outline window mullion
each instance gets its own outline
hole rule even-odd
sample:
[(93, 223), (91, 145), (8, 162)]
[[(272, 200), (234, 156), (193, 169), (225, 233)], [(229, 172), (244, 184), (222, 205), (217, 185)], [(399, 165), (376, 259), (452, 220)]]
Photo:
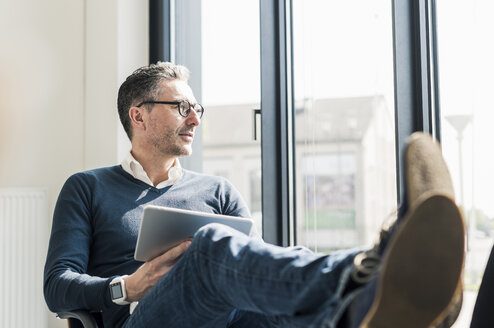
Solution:
[(268, 242), (284, 246), (290, 245), (292, 241), (291, 226), (290, 222), (294, 221), (292, 186), (293, 176), (293, 162), (291, 155), (291, 132), (289, 112), (289, 94), (288, 64), (286, 39), (288, 28), (286, 10), (287, 2), (283, 0), (260, 1), (261, 66), (261, 131), (262, 171), (263, 223), (263, 238)]
[(397, 180), (398, 202), (401, 204), (404, 192), (403, 152), (408, 136), (415, 131), (423, 131), (433, 134), (432, 124), (433, 120), (432, 96), (431, 89), (432, 82), (431, 77), (429, 26), (428, 5), (428, 0), (393, 0), (394, 59), (395, 73), (395, 102), (397, 174)]

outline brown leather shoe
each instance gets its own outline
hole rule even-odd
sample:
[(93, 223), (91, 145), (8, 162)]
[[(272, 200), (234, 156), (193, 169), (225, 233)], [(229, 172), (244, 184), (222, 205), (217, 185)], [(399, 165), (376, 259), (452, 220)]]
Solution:
[(446, 194), (436, 194), (418, 198), (395, 232), (386, 252), (383, 260), (375, 297), (371, 307), (360, 327), (365, 328), (416, 328), (437, 326), (448, 314), (449, 306), (457, 291), (461, 277), (464, 259), (464, 226), (462, 216), (454, 201)]
[[(439, 144), (429, 135), (422, 132), (415, 132), (409, 137), (407, 147), (404, 154), (405, 158), (406, 196), (406, 203), (405, 207), (407, 214), (400, 218), (394, 223), (381, 231), (379, 240), (373, 248), (357, 256), (354, 261), (355, 269), (351, 277), (358, 283), (365, 283), (372, 279), (381, 268), (381, 258), (384, 251), (397, 231), (412, 217), (411, 213), (415, 211), (415, 207), (434, 195), (441, 195), (449, 199), (450, 203), (454, 206), (454, 191), (449, 171), (443, 158)], [(462, 303), (462, 286), (460, 278), (448, 305), (444, 306), (445, 310), (441, 312), (431, 325), (438, 328), (450, 327), (458, 317)], [(463, 220), (460, 212), (459, 220), (464, 233)], [(458, 221), (456, 214), (452, 221)], [(464, 243), (463, 235), (459, 242)], [(431, 222), (431, 224), (440, 224), (440, 222)], [(421, 237), (417, 236), (416, 243)], [(435, 220), (433, 215), (430, 220)], [(463, 251), (461, 257), (463, 263)], [(460, 274), (462, 269), (461, 265)]]
[(401, 222), (407, 211), (415, 206), (418, 200), (437, 193), (447, 195), (454, 200), (454, 190), (448, 168), (443, 158), (439, 144), (429, 135), (422, 132), (415, 132), (407, 139), (407, 146), (404, 153), (404, 165), (406, 189), (406, 197), (405, 203), (397, 214), (387, 219), (384, 223), (374, 247), (362, 253), (357, 255), (354, 261), (355, 269), (352, 273), (353, 280), (358, 283), (365, 283), (371, 280), (375, 275), (379, 268), (382, 256), (390, 239), (392, 238), (394, 231)]
[[(441, 193), (448, 195), (454, 200), (454, 191), (450, 173), (442, 155), (442, 152), (439, 143), (428, 134), (421, 132), (415, 132), (409, 137), (407, 147), (405, 151), (405, 171), (407, 186), (407, 201), (410, 207), (413, 207), (418, 199), (428, 194)], [(460, 279), (459, 284), (452, 300), (448, 307), (447, 315), (434, 327), (439, 328), (448, 328), (453, 325), (460, 313), (463, 299), (462, 280)]]

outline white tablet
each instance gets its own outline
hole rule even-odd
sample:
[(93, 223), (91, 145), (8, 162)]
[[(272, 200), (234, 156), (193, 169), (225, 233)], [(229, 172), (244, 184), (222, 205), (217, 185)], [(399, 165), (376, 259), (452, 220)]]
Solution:
[(250, 235), (254, 222), (250, 219), (224, 215), (172, 208), (148, 205), (144, 209), (136, 246), (134, 257), (137, 261), (147, 261), (159, 255), (188, 238), (192, 237), (199, 228), (209, 223), (219, 223), (227, 225), (247, 235)]

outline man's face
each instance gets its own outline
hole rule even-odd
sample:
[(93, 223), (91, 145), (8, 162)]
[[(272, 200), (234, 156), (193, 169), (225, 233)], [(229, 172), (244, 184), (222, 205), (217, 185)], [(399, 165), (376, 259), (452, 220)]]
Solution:
[[(192, 151), (192, 144), (196, 127), (200, 124), (200, 118), (193, 109), (188, 116), (184, 117), (179, 114), (178, 105), (158, 104), (154, 104), (152, 111), (149, 113), (148, 128), (147, 134), (150, 142), (159, 155), (172, 156), (178, 157), (191, 155)], [(186, 100), (193, 105), (197, 102), (191, 89), (185, 81), (177, 80), (162, 82), (163, 93), (155, 101), (177, 101)]]

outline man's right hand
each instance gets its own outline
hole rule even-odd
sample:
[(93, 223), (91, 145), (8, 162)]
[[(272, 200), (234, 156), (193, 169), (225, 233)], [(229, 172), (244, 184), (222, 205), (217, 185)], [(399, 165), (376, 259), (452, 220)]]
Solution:
[(157, 257), (145, 263), (141, 266), (131, 275), (125, 278), (125, 285), (127, 296), (127, 300), (131, 302), (140, 300), (148, 291), (152, 287), (156, 284), (161, 277), (171, 270), (174, 265), (178, 261), (188, 248), (192, 240), (187, 240)]

